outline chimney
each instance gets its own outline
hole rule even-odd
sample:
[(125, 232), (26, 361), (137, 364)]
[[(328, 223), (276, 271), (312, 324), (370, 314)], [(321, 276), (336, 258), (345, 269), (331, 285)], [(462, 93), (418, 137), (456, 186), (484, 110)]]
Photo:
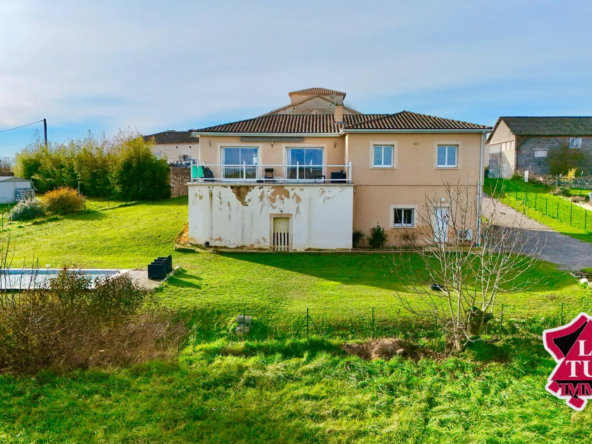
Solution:
[(339, 104), (335, 106), (335, 115), (334, 115), (336, 124), (337, 123), (343, 123), (344, 120), (343, 115), (343, 105), (341, 104)]

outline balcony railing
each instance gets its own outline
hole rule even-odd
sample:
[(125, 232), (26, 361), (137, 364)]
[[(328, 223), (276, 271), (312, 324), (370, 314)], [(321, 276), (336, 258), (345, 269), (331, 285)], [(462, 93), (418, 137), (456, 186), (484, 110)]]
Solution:
[(352, 167), (350, 162), (346, 165), (306, 165), (297, 163), (293, 165), (250, 165), (245, 163), (233, 165), (223, 164), (196, 164), (191, 166), (191, 182), (243, 182), (266, 183), (351, 183), (351, 175)]

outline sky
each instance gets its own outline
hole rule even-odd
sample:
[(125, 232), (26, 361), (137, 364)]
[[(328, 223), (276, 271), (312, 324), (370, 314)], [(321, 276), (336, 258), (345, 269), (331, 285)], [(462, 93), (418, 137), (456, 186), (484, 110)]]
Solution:
[(473, 0), (307, 1), (277, 1), (105, 0), (90, 2), (75, 0), (0, 0), (0, 157), (13, 155), (43, 133), (39, 123), (14, 131), (1, 131), (47, 118), (50, 142), (81, 138), (89, 132), (110, 137), (120, 129), (149, 134), (169, 129), (185, 130), (254, 117), (289, 103), (288, 92), (311, 87), (323, 87), (347, 92), (346, 103), (365, 113), (393, 113), (406, 110), (491, 125), (502, 115), (592, 115), (592, 25), (592, 3), (588, 0), (509, 0), (487, 1)]

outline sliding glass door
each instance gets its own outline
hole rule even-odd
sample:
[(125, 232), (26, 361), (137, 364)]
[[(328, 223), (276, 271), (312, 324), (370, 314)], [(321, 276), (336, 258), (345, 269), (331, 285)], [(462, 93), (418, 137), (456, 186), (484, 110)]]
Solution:
[(321, 179), (323, 174), (323, 148), (289, 148), (287, 152), (288, 176), (289, 179), (308, 179), (312, 180), (317, 179)]
[(228, 148), (223, 148), (222, 157), (223, 168), (222, 175), (224, 179), (252, 179), (256, 178), (256, 170), (258, 162), (257, 153), (257, 148), (235, 147), (226, 147)]

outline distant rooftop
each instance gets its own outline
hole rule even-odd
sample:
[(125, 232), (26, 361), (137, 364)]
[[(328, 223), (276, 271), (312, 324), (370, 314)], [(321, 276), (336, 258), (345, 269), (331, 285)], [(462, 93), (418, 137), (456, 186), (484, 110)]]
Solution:
[(191, 131), (182, 131), (168, 130), (162, 132), (149, 135), (143, 136), (144, 140), (148, 140), (154, 138), (156, 144), (173, 144), (177, 143), (182, 144), (199, 144), (199, 138), (191, 136)]
[(501, 121), (504, 121), (514, 135), (525, 136), (592, 136), (592, 117), (586, 116), (542, 117), (523, 117), (515, 116), (513, 117), (500, 117), (496, 125), (496, 129)]

